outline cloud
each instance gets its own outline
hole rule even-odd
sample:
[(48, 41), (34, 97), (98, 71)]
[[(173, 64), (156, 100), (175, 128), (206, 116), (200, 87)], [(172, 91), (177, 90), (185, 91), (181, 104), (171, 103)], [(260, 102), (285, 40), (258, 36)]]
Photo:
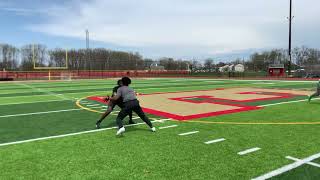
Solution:
[[(288, 1), (280, 0), (271, 0), (267, 1), (257, 0), (243, 0), (239, 1), (229, 0), (201, 0), (197, 1), (191, 0), (100, 0), (92, 0), (90, 1), (75, 1), (63, 6), (57, 6), (58, 12), (53, 15), (49, 14), (46, 22), (29, 26), (28, 29), (35, 31), (57, 36), (84, 38), (84, 30), (89, 28), (92, 41), (93, 40), (124, 46), (139, 48), (153, 49), (154, 54), (158, 53), (154, 50), (158, 48), (164, 55), (179, 54), (209, 55), (230, 53), (250, 49), (256, 49), (286, 47), (287, 39), (287, 29), (288, 23), (286, 19), (288, 12)], [(314, 7), (319, 7), (320, 3), (316, 0), (304, 0), (303, 2), (297, 1), (295, 5), (295, 11), (297, 16), (295, 20), (298, 29), (303, 27), (309, 31), (314, 27), (319, 27), (320, 23), (316, 20), (320, 12)]]

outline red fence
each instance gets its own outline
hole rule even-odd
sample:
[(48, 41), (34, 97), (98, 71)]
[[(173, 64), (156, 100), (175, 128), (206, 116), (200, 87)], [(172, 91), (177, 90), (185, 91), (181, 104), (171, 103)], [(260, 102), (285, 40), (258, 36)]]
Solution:
[(12, 78), (15, 80), (45, 80), (50, 78), (51, 79), (57, 79), (57, 80), (65, 78), (71, 77), (71, 79), (92, 79), (111, 78), (127, 76), (134, 77), (168, 77), (177, 76), (175, 77), (187, 76), (189, 75), (189, 71), (63, 71), (54, 70), (50, 71), (0, 71), (0, 78), (4, 79), (5, 78)]

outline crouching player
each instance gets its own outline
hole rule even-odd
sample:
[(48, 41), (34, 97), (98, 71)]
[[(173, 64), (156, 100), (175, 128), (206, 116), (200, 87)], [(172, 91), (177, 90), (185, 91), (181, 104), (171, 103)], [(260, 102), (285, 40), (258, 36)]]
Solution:
[[(120, 98), (117, 100), (112, 100), (108, 97), (104, 100), (108, 101), (108, 109), (106, 111), (96, 123), (96, 128), (99, 129), (102, 122), (113, 110), (116, 105), (118, 105), (121, 109), (125, 106), (124, 105), (122, 98)], [(117, 94), (117, 90), (122, 86), (122, 81), (120, 80), (117, 81), (117, 86), (114, 87), (112, 93), (112, 97), (113, 97)], [(132, 119), (132, 111), (131, 111), (128, 113), (129, 117), (129, 124), (135, 124), (135, 123)]]
[(135, 91), (130, 87), (129, 88), (129, 84), (131, 84), (131, 79), (127, 77), (123, 77), (121, 81), (122, 81), (122, 85), (118, 90), (116, 95), (109, 99), (116, 101), (118, 101), (121, 97), (124, 104), (124, 106), (119, 113), (116, 122), (119, 128), (116, 134), (116, 135), (120, 135), (125, 132), (125, 129), (122, 122), (125, 117), (131, 112), (133, 111), (150, 127), (151, 131), (155, 132), (157, 130), (156, 129), (148, 118), (144, 113), (141, 108), (138, 100), (137, 100)]
[(315, 93), (309, 96), (308, 101), (309, 102), (310, 102), (312, 98), (319, 96), (320, 96), (320, 78), (317, 84), (317, 89)]

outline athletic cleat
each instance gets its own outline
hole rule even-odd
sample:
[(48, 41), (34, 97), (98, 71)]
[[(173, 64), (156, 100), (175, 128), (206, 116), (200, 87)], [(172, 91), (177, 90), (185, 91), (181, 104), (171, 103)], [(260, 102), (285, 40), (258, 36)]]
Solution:
[(124, 133), (125, 132), (125, 128), (123, 127), (119, 129), (116, 134), (118, 136)]
[(152, 127), (151, 130), (152, 132), (156, 132), (156, 128), (154, 127)]
[(97, 121), (96, 124), (96, 129), (100, 129), (101, 127), (100, 126), (101, 122)]

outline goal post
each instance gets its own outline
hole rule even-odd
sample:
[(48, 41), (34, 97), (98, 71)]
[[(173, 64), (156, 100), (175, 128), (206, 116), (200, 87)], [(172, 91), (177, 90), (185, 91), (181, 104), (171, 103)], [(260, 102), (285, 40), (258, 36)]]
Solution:
[[(72, 78), (72, 73), (65, 71), (68, 70), (68, 51), (69, 50), (65, 49), (47, 50), (45, 47), (39, 47), (39, 45), (33, 43), (32, 48), (32, 55), (33, 69), (36, 70), (47, 70), (48, 74), (47, 76), (48, 80), (54, 80), (52, 79), (59, 80), (71, 80)], [(58, 76), (56, 72), (60, 72), (58, 74)]]

